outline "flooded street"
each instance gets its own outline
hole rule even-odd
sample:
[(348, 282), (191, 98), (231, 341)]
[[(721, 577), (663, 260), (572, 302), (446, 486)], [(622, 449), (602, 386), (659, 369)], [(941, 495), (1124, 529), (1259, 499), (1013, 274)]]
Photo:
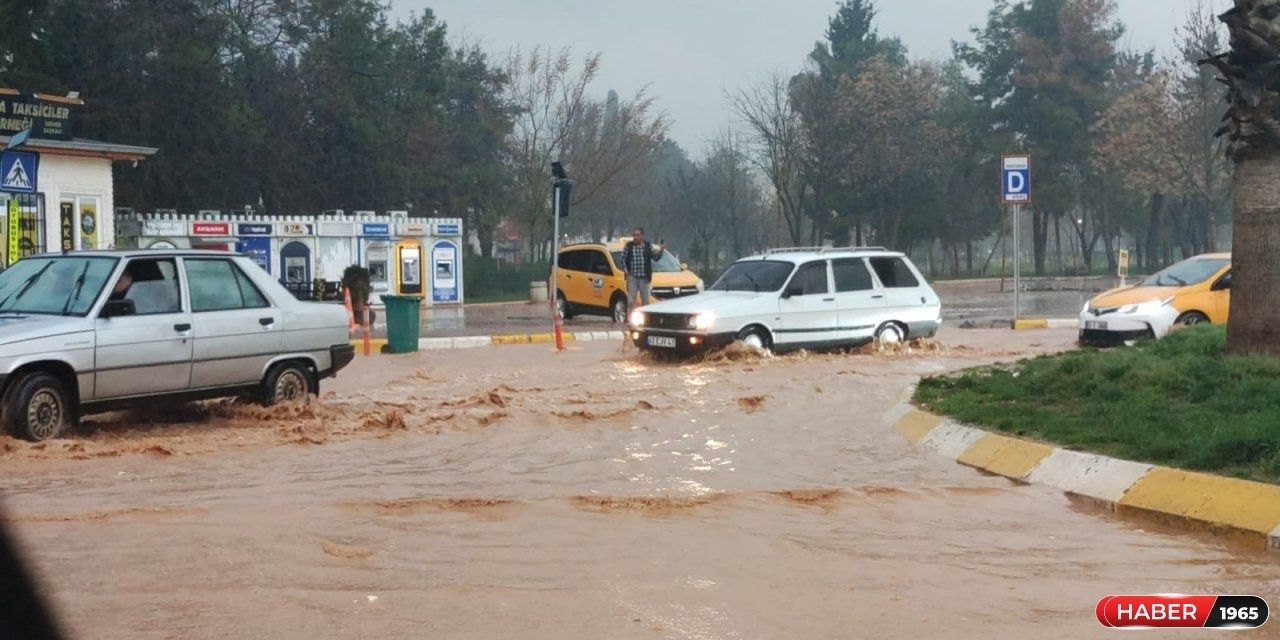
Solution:
[[(579, 343), (562, 355), (537, 344), (356, 359), (312, 406), (268, 410), (229, 402), (91, 417), (79, 435), (42, 446), (0, 437), (0, 486), (5, 514), (72, 637), (88, 639), (195, 638), (915, 638), (1078, 638), (1115, 636), (1093, 618), (1097, 599), (1112, 593), (1254, 593), (1280, 603), (1280, 563), (1216, 540), (1097, 512), (1052, 490), (985, 475), (909, 445), (882, 417), (920, 375), (1070, 348), (1074, 331), (946, 330), (939, 350), (873, 354), (804, 354), (770, 358), (737, 352), (691, 363), (655, 362), (616, 342)], [(1275, 621), (1247, 637), (1277, 637)]]

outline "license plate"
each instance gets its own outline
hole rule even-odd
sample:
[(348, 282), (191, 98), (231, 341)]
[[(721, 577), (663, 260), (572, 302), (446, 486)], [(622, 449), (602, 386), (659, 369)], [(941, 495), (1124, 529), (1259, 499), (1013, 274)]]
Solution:
[(676, 338), (672, 337), (656, 336), (647, 336), (647, 345), (651, 347), (670, 348), (676, 348), (677, 344)]
[(1108, 323), (1104, 321), (1085, 321), (1085, 330), (1107, 330), (1108, 326)]

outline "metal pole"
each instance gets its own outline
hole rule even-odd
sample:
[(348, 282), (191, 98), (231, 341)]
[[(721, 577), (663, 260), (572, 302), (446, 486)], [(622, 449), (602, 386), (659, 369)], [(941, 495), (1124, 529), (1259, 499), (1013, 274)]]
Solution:
[(1020, 288), (1020, 225), (1019, 221), (1021, 209), (1021, 204), (1014, 203), (1012, 211), (1013, 219), (1012, 227), (1013, 241), (1013, 252), (1014, 256), (1013, 263), (1014, 310), (1014, 320), (1021, 319)]
[(563, 332), (562, 325), (563, 321), (558, 303), (558, 259), (559, 237), (559, 225), (561, 200), (559, 193), (561, 187), (558, 183), (552, 190), (553, 206), (553, 242), (550, 292), (553, 320), (553, 331), (556, 348), (560, 351), (564, 350)]

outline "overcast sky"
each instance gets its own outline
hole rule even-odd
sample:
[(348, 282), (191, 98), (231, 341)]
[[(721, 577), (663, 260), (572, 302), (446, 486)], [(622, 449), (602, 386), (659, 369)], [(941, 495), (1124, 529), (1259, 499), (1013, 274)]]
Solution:
[[(571, 48), (576, 55), (596, 50), (603, 54), (602, 67), (595, 89), (601, 94), (612, 88), (625, 97), (646, 85), (673, 121), (672, 138), (697, 157), (708, 139), (727, 126), (731, 116), (723, 94), (758, 80), (772, 71), (795, 72), (823, 34), (837, 0), (561, 0), (541, 3), (534, 0), (391, 0), (394, 13), (401, 19), (428, 6), (449, 26), (450, 34), (481, 42), (491, 52), (502, 53), (516, 46), (548, 45)], [(970, 27), (984, 23), (992, 0), (879, 0), (877, 25), (881, 34), (900, 36), (915, 57), (945, 58), (949, 53), (951, 40), (968, 40)], [(1182, 22), (1190, 0), (1117, 0), (1118, 16), (1126, 26), (1125, 47), (1170, 52), (1175, 28)], [(1204, 0), (1217, 8), (1225, 8), (1230, 0)]]

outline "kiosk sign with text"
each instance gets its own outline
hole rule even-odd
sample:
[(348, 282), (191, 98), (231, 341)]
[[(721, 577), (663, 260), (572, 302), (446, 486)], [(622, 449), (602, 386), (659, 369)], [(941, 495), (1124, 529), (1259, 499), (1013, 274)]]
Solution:
[(1001, 201), (1005, 204), (1026, 204), (1030, 202), (1030, 156), (1025, 155), (1002, 156), (1001, 179)]

